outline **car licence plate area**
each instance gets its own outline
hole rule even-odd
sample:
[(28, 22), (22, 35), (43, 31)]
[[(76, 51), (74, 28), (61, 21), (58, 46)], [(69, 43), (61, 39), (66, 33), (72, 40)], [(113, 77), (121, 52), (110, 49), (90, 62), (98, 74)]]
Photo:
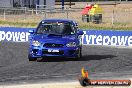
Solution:
[(64, 51), (63, 50), (53, 49), (43, 49), (42, 52), (44, 54), (57, 55), (63, 55), (64, 53)]
[(52, 52), (56, 53), (60, 51), (56, 49), (57, 50), (53, 49), (48, 49), (48, 52)]

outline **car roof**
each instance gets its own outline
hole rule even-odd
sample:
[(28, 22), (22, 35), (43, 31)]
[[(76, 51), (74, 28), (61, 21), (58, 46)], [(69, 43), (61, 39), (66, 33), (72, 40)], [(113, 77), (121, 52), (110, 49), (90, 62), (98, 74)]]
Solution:
[(69, 22), (73, 24), (74, 25), (76, 25), (77, 22), (74, 21), (69, 19), (45, 19), (41, 21), (44, 22)]

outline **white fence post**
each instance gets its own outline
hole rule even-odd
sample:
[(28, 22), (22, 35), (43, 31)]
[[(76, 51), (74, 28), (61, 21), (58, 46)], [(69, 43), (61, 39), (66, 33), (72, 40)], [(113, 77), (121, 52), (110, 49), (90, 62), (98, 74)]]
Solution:
[(113, 9), (112, 16), (112, 26), (114, 23), (114, 11)]
[(4, 18), (4, 20), (6, 20), (6, 16), (5, 9), (4, 10), (4, 14), (3, 12)]
[(36, 3), (36, 14), (38, 14), (37, 11), (38, 5)]
[(27, 18), (26, 14), (27, 8), (26, 7), (24, 8), (25, 12), (24, 21), (26, 21), (26, 16)]
[(66, 8), (67, 20), (69, 17), (69, 11), (68, 10), (70, 9)]

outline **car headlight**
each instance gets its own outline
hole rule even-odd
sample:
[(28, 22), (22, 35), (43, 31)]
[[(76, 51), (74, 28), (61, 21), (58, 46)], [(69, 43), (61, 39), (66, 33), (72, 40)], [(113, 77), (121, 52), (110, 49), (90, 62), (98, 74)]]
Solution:
[(34, 46), (40, 46), (40, 42), (36, 41), (33, 41), (32, 44)]
[(76, 47), (76, 43), (74, 42), (70, 42), (65, 45), (68, 47)]

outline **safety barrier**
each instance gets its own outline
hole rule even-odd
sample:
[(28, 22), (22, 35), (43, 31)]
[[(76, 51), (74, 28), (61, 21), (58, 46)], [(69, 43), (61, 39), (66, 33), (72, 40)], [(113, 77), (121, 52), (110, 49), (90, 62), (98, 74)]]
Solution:
[[(82, 44), (89, 45), (104, 45), (119, 46), (132, 46), (132, 31), (120, 31), (104, 30), (82, 30), (84, 31), (84, 35), (82, 37)], [(30, 33), (28, 33), (29, 30), (33, 30), (36, 28), (23, 28), (7, 27), (0, 27), (0, 41), (16, 42), (28, 42), (30, 38)]]
[(0, 27), (0, 41), (4, 41), (15, 42), (26, 42), (30, 39), (29, 38), (30, 33), (28, 32), (30, 29), (34, 29), (32, 28), (22, 28), (8, 27)]
[(83, 44), (85, 44), (90, 45), (88, 44), (97, 45), (104, 45), (119, 46), (132, 46), (132, 31), (119, 31), (105, 30), (86, 30), (88, 31), (84, 31), (84, 35), (82, 36), (82, 40)]

